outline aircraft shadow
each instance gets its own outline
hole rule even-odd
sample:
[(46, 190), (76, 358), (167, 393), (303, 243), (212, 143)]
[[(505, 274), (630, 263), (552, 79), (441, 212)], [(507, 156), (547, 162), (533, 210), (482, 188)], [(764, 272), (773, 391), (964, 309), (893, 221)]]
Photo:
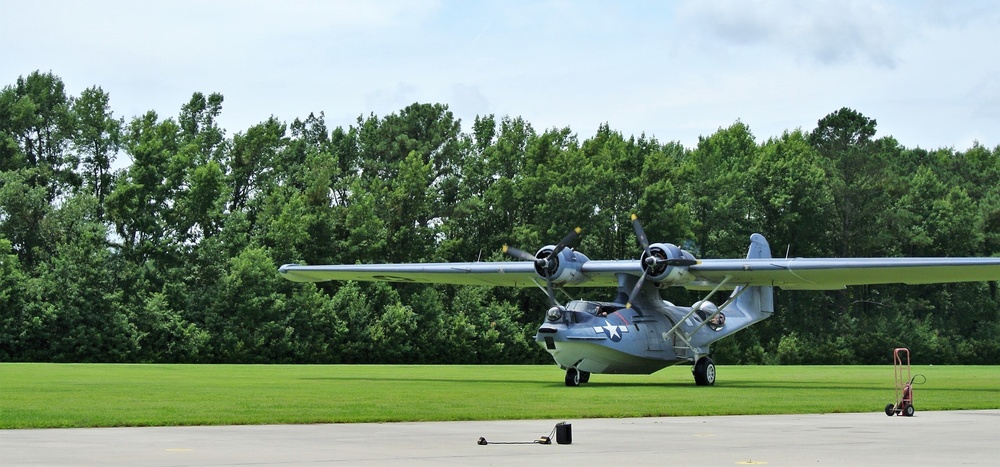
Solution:
[[(537, 379), (512, 380), (508, 379), (491, 379), (399, 377), (374, 377), (359, 375), (344, 375), (340, 376), (297, 378), (302, 381), (382, 381), (394, 383), (450, 383), (495, 384), (525, 386), (565, 387), (563, 380)], [(805, 381), (785, 382), (763, 381), (717, 381), (714, 388), (727, 389), (771, 389), (798, 390), (816, 388), (842, 390), (892, 390), (895, 386), (891, 384), (865, 385), (839, 384), (830, 384), (826, 381)], [(693, 381), (682, 381), (618, 382), (611, 380), (592, 380), (579, 388), (593, 387), (598, 388), (636, 388), (647, 387), (670, 388), (695, 388)], [(938, 387), (923, 387), (917, 386), (916, 390), (921, 392), (936, 391), (979, 393), (997, 393), (997, 389), (984, 388)], [(711, 391), (712, 387), (703, 389)]]
[[(425, 378), (417, 377), (411, 378), (391, 377), (348, 376), (313, 377), (297, 378), (304, 381), (382, 381), (396, 383), (460, 383), (481, 384), (524, 385), (550, 387), (566, 387), (562, 379), (550, 380), (528, 379), (522, 380), (494, 379), (436, 378)], [(592, 380), (588, 383), (582, 384), (578, 388), (596, 387), (605, 388), (652, 387), (669, 388), (674, 387), (681, 388), (694, 386), (694, 382), (664, 382), (660, 381), (654, 382), (633, 382), (597, 381)]]
[(453, 378), (427, 378), (377, 377), (355, 376), (332, 376), (330, 377), (319, 377), (297, 378), (303, 381), (380, 381), (397, 383), (402, 382), (443, 383), (477, 383), (481, 384), (488, 383), (522, 385), (527, 384), (534, 385), (551, 383), (551, 380), (518, 380), (496, 379), (475, 379)]

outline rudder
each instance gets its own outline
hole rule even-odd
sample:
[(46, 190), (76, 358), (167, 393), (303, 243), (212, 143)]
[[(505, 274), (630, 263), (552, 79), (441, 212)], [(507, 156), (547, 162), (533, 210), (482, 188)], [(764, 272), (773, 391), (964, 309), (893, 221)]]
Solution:
[[(753, 313), (773, 313), (774, 309), (773, 296), (773, 286), (753, 286), (739, 296), (736, 303), (740, 309)], [(771, 251), (768, 243), (764, 236), (758, 233), (753, 233), (750, 238), (751, 243), (748, 250), (747, 259), (764, 259), (771, 258)], [(739, 287), (733, 292), (738, 294), (743, 287)]]

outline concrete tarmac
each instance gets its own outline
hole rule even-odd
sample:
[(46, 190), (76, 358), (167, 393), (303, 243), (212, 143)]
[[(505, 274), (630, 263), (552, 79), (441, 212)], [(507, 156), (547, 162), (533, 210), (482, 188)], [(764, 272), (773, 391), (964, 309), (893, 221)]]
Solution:
[[(357, 424), (14, 430), (0, 430), (0, 466), (222, 466), (245, 465), (574, 465), (781, 465), (903, 465), (1000, 465), (1000, 410), (974, 411), (917, 412), (914, 417), (889, 417), (879, 412), (852, 414), (686, 417), (564, 420), (571, 425), (571, 444), (535, 444), (498, 444), (502, 442), (529, 442), (550, 434), (558, 420)], [(476, 444), (484, 436), (488, 445)]]

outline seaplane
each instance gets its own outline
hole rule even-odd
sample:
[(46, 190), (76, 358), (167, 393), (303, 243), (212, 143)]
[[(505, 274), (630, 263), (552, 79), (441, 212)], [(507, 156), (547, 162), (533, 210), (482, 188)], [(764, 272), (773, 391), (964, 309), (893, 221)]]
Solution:
[[(549, 304), (534, 339), (565, 372), (565, 384), (570, 387), (588, 383), (592, 374), (650, 374), (674, 364), (690, 364), (696, 386), (714, 386), (717, 372), (709, 351), (713, 343), (774, 315), (773, 288), (792, 290), (835, 290), (862, 284), (927, 284), (1000, 280), (1000, 257), (773, 258), (767, 240), (760, 233), (751, 234), (746, 258), (727, 259), (701, 259), (672, 243), (650, 243), (637, 217), (632, 214), (632, 223), (641, 252), (637, 260), (593, 260), (570, 247), (582, 231), (576, 227), (557, 244), (544, 246), (533, 253), (504, 245), (503, 251), (517, 261), (332, 265), (283, 264), (278, 271), (285, 279), (298, 282), (345, 281), (371, 281), (517, 287), (538, 287), (546, 293)], [(573, 300), (560, 304), (554, 291), (574, 287), (614, 287), (617, 293), (607, 301)], [(659, 292), (674, 286), (703, 291), (705, 296), (690, 306), (679, 306), (664, 299)]]

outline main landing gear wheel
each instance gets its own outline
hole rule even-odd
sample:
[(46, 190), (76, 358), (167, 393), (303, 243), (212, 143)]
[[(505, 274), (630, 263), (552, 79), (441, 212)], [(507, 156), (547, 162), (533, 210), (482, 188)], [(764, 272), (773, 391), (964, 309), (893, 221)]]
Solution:
[(575, 368), (567, 368), (566, 374), (565, 381), (566, 386), (575, 387), (580, 385), (582, 379), (579, 371)]
[(709, 386), (714, 385), (716, 377), (716, 368), (712, 359), (708, 357), (701, 357), (696, 363), (693, 369), (694, 377), (697, 386)]

